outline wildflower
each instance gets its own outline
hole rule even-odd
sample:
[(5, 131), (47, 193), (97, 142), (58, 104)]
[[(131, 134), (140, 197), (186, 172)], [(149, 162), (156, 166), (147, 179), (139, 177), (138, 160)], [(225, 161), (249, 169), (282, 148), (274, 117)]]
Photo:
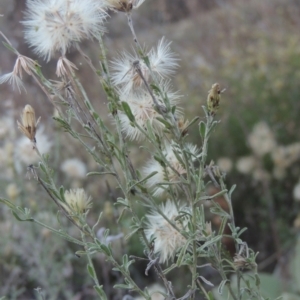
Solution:
[(71, 158), (73, 159), (68, 159), (63, 162), (61, 166), (61, 170), (69, 176), (69, 177), (74, 178), (81, 178), (85, 177), (87, 171), (86, 169), (86, 165), (80, 160), (76, 158)]
[(233, 165), (231, 160), (230, 159), (226, 157), (223, 157), (218, 159), (217, 164), (223, 172), (227, 172), (227, 173), (231, 171), (232, 167), (232, 165)]
[(256, 155), (260, 157), (266, 154), (271, 152), (276, 146), (276, 142), (273, 134), (271, 130), (268, 125), (264, 122), (258, 122), (254, 127), (252, 132), (249, 136), (248, 138), (248, 142), (253, 151)]
[[(151, 296), (151, 300), (164, 300), (165, 298), (164, 293), (165, 295), (166, 291), (164, 287), (158, 284), (154, 284), (147, 287), (148, 291)], [(134, 300), (145, 300), (145, 298), (141, 297), (135, 297)]]
[(21, 117), (21, 122), (20, 124), (17, 120), (18, 127), (27, 138), (33, 142), (36, 143), (36, 137), (35, 139), (36, 134), (37, 126), (40, 120), (40, 116), (36, 122), (35, 113), (35, 112), (33, 108), (29, 105), (27, 104), (23, 110)]
[[(161, 196), (164, 192), (167, 189), (168, 185), (161, 185), (165, 181), (176, 184), (176, 182), (180, 181), (180, 176), (185, 175), (187, 171), (185, 166), (178, 159), (178, 157), (182, 158), (184, 156), (175, 143), (174, 143), (164, 148), (163, 155), (168, 163), (165, 168), (158, 161), (153, 158), (148, 163), (144, 168), (144, 172), (145, 177), (149, 175), (153, 172), (157, 172), (155, 175), (148, 179), (146, 183), (149, 188), (154, 188), (154, 196)], [(191, 144), (187, 144), (187, 152), (191, 153), (186, 155), (190, 156), (189, 162), (195, 160), (199, 152), (197, 146)]]
[(256, 162), (254, 157), (252, 156), (247, 156), (239, 158), (236, 164), (236, 167), (239, 172), (243, 174), (250, 174), (253, 170), (255, 168)]
[[(112, 62), (113, 73), (112, 76), (112, 81), (114, 85), (120, 86), (123, 94), (127, 94), (133, 91), (139, 92), (139, 90), (143, 85), (143, 81), (139, 74), (138, 74), (134, 65), (138, 63), (140, 69), (143, 76), (147, 82), (150, 80), (151, 76), (150, 70), (143, 60), (141, 60), (137, 54), (132, 55), (126, 52), (121, 55), (119, 59)], [(174, 69), (178, 67), (176, 56), (170, 50), (170, 46), (171, 42), (166, 42), (163, 37), (158, 44), (157, 49), (152, 48), (147, 55), (149, 59), (150, 68), (154, 75), (159, 77), (159, 79), (163, 79), (170, 75), (174, 73)]]
[[(120, 100), (128, 103), (132, 113), (134, 115), (136, 123), (143, 129), (147, 130), (147, 123), (153, 128), (154, 132), (159, 134), (165, 127), (165, 125), (156, 119), (161, 115), (154, 109), (152, 96), (148, 92), (142, 91), (138, 93), (131, 93), (127, 95), (120, 95)], [(142, 132), (137, 127), (132, 125), (126, 114), (124, 112), (120, 112), (119, 114), (122, 130), (130, 140), (141, 140), (144, 136)], [(170, 87), (167, 82), (165, 85), (162, 85), (162, 89), (165, 90), (165, 94), (168, 98), (168, 100), (172, 106), (176, 105), (179, 97), (177, 93), (173, 93), (170, 91)], [(162, 100), (158, 95), (157, 100), (160, 105), (164, 105)], [(177, 117), (180, 115), (180, 110), (176, 110)]]
[(106, 4), (108, 7), (110, 9), (122, 12), (126, 12), (127, 13), (131, 11), (132, 9), (136, 9), (146, 0), (106, 0)]
[(93, 0), (50, 0), (46, 1), (40, 0), (27, 0), (26, 20), (23, 23), (25, 27), (25, 38), (38, 55), (43, 57), (49, 61), (51, 56), (55, 51), (59, 51), (64, 56), (70, 47), (84, 39), (97, 38), (100, 34), (104, 32), (103, 23), (106, 17), (104, 10), (104, 3)]
[(63, 205), (65, 209), (69, 212), (70, 215), (84, 214), (87, 210), (91, 208), (92, 203), (91, 202), (91, 197), (88, 197), (83, 189), (77, 188), (79, 189), (68, 190), (70, 191), (65, 191), (64, 195), (65, 201), (67, 205)]
[[(159, 254), (160, 256), (160, 262), (164, 263), (175, 256), (176, 252), (185, 244), (186, 238), (177, 230), (162, 216), (158, 212), (154, 211), (146, 216), (148, 220), (147, 228), (145, 231), (146, 236), (149, 241), (154, 239), (154, 253)], [(179, 230), (184, 230), (187, 224), (187, 221), (180, 222), (180, 220), (174, 220), (179, 216), (179, 212), (175, 204), (169, 200), (168, 200), (165, 205), (163, 203), (160, 207), (163, 213)]]
[(6, 188), (6, 193), (9, 198), (9, 199), (14, 200), (17, 198), (20, 193), (20, 191), (16, 184), (14, 183), (10, 183)]
[(0, 77), (0, 84), (7, 82), (13, 86), (13, 88), (17, 87), (18, 90), (21, 94), (21, 89), (25, 89), (23, 90), (26, 91), (24, 85), (22, 81), (22, 70), (24, 70), (27, 74), (31, 75), (36, 66), (39, 66), (36, 62), (29, 58), (25, 56), (19, 54), (17, 58), (12, 72), (5, 74)]

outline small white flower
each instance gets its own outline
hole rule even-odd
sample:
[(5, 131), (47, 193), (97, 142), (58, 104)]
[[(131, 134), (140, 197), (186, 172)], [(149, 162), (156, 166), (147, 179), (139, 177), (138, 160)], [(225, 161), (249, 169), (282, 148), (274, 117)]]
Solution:
[[(138, 74), (134, 65), (138, 65), (146, 81), (148, 81), (151, 79), (151, 75), (150, 71), (146, 65), (143, 60), (141, 60), (137, 54), (132, 55), (126, 52), (121, 55), (119, 59), (112, 62), (112, 70), (113, 68), (112, 80), (113, 84), (119, 86), (121, 89), (123, 94), (127, 94), (130, 92), (136, 91), (138, 92), (140, 88), (144, 86), (144, 83), (142, 79), (139, 74)], [(166, 42), (163, 37), (159, 42), (157, 48), (152, 48), (147, 54), (149, 59), (150, 67), (154, 75), (160, 79), (164, 79), (173, 74), (175, 69), (178, 67), (178, 60), (174, 54), (170, 49), (170, 42)]]
[(243, 174), (250, 174), (253, 170), (255, 168), (256, 164), (255, 158), (252, 156), (247, 156), (239, 158), (236, 164), (236, 167), (239, 172)]
[(248, 140), (249, 144), (253, 151), (257, 156), (262, 156), (266, 154), (271, 152), (276, 146), (276, 142), (273, 133), (269, 127), (265, 122), (260, 122), (255, 125), (251, 134), (249, 135)]
[(38, 55), (42, 56), (48, 60), (55, 51), (59, 51), (64, 56), (68, 49), (76, 43), (84, 39), (98, 38), (99, 34), (104, 33), (103, 23), (106, 17), (103, 9), (105, 4), (100, 5), (101, 1), (89, 0), (27, 0), (26, 20), (23, 23), (25, 27), (25, 38)]
[[(147, 131), (147, 121), (155, 133), (160, 134), (165, 127), (163, 123), (156, 119), (161, 115), (154, 109), (153, 100), (149, 93), (140, 91), (142, 92), (136, 93), (131, 93), (127, 95), (120, 95), (120, 100), (128, 103), (132, 113), (133, 114), (138, 125)], [(140, 140), (145, 138), (142, 132), (136, 127), (131, 125), (130, 121), (125, 113), (120, 111), (119, 114), (122, 130), (130, 140)], [(179, 95), (170, 91), (170, 86), (168, 83), (164, 84), (162, 83), (161, 85), (168, 100), (172, 106), (176, 105), (178, 101)], [(157, 94), (157, 100), (160, 105), (165, 106), (162, 100)], [(176, 113), (179, 118), (180, 115), (180, 110), (177, 108)]]
[(233, 164), (231, 159), (226, 157), (222, 157), (218, 159), (217, 164), (220, 168), (223, 171), (227, 173), (231, 171)]
[(92, 206), (91, 203), (91, 197), (88, 197), (85, 192), (83, 188), (77, 188), (79, 189), (68, 190), (70, 191), (65, 191), (64, 196), (67, 205), (63, 204), (64, 208), (71, 214), (69, 215), (78, 214), (82, 214), (86, 212)]
[(82, 161), (76, 158), (71, 158), (73, 159), (68, 159), (64, 161), (61, 165), (61, 170), (69, 176), (69, 177), (74, 178), (84, 178), (86, 174), (87, 171), (86, 166)]
[[(183, 156), (181, 152), (175, 143), (173, 143), (165, 148), (163, 154), (170, 165), (165, 168), (156, 160), (153, 158), (149, 161), (145, 167), (143, 172), (145, 177), (149, 175), (153, 172), (157, 172), (156, 174), (147, 180), (146, 185), (150, 188), (154, 189), (153, 196), (161, 196), (165, 191), (168, 187), (168, 185), (157, 186), (157, 185), (167, 181), (167, 182), (174, 183), (180, 180), (180, 175), (186, 174), (185, 166), (183, 166), (176, 156), (174, 151), (176, 151), (178, 156), (181, 157)], [(191, 154), (191, 160), (191, 165), (196, 158), (199, 152), (197, 146), (191, 144), (187, 144), (187, 149)], [(174, 184), (173, 187), (177, 187)]]
[[(145, 231), (146, 236), (149, 241), (154, 239), (154, 252), (160, 255), (160, 262), (164, 263), (175, 256), (175, 255), (186, 242), (186, 238), (179, 232), (163, 217), (157, 212), (153, 210), (152, 214), (149, 214), (146, 216), (148, 220), (147, 228)], [(168, 200), (165, 205), (163, 203), (160, 207), (163, 213), (170, 221), (174, 223), (179, 230), (184, 230), (187, 224), (187, 220), (181, 221), (177, 220), (175, 221), (179, 214), (179, 212), (175, 204), (169, 200)]]
[[(151, 297), (151, 300), (164, 300), (165, 298), (165, 296), (163, 296), (166, 292), (165, 288), (162, 286), (158, 284), (154, 284), (148, 287), (147, 288), (149, 293)], [(135, 297), (134, 300), (145, 300), (145, 298), (141, 297)], [(161, 294), (162, 292), (163, 294)]]

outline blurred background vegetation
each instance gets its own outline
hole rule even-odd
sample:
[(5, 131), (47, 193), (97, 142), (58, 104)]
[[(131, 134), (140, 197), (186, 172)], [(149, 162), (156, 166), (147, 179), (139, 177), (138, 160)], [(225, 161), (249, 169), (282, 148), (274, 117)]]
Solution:
[[(219, 82), (222, 88), (226, 88), (217, 118), (221, 120), (210, 141), (209, 157), (226, 172), (228, 185), (237, 184), (233, 199), (237, 226), (248, 228), (243, 237), (251, 248), (258, 252), (259, 271), (266, 273), (265, 288), (270, 297), (294, 295), (292, 299), (300, 299), (300, 245), (298, 240), (300, 227), (300, 37), (300, 2), (296, 0), (148, 0), (132, 15), (140, 42), (151, 48), (163, 35), (172, 42), (172, 48), (180, 59), (180, 67), (172, 83), (183, 97), (181, 105), (190, 121), (195, 115), (203, 116), (201, 105), (205, 105), (207, 92), (214, 82)], [(112, 180), (95, 177), (86, 178), (84, 173), (97, 170), (97, 166), (92, 160), (71, 138), (60, 131), (53, 122), (53, 108), (31, 78), (25, 77), (27, 93), (20, 94), (7, 85), (0, 86), (0, 187), (1, 195), (8, 197), (20, 205), (29, 207), (37, 218), (57, 228), (56, 208), (33, 179), (26, 179), (26, 166), (36, 159), (16, 129), (16, 122), (23, 106), (28, 103), (35, 107), (37, 116), (42, 116), (42, 130), (40, 134), (56, 175), (56, 181), (67, 188), (84, 187), (93, 198), (94, 206), (90, 214), (91, 223), (97, 218), (97, 212), (103, 209), (104, 215), (100, 227), (111, 228), (111, 234), (127, 233), (131, 218), (127, 215), (118, 227), (114, 219), (115, 210), (113, 204), (118, 194)], [(85, 258), (78, 258), (74, 254), (78, 249), (48, 232), (30, 224), (17, 222), (6, 207), (0, 206), (0, 296), (5, 296), (9, 299), (38, 299), (36, 287), (40, 287), (47, 299), (96, 299), (85, 268)], [(0, 28), (21, 53), (37, 59), (24, 42), (21, 22), (26, 1), (12, 0), (0, 0)], [(131, 51), (132, 40), (125, 15), (112, 13), (108, 23), (108, 30), (105, 39), (109, 55), (112, 59), (123, 49)], [(111, 121), (107, 115), (106, 100), (99, 83), (75, 51), (68, 56), (79, 68), (78, 74), (95, 106), (109, 125)], [(96, 258), (100, 279), (111, 299), (122, 299), (122, 294), (112, 290), (112, 286), (121, 279), (101, 257)], [(143, 257), (142, 246), (138, 238), (132, 238), (128, 241), (120, 240), (115, 241), (116, 256), (126, 252)], [(144, 275), (145, 263), (138, 260), (132, 270), (137, 282), (142, 286), (153, 284), (157, 279), (156, 274)], [(16, 57), (0, 44), (0, 75), (11, 71)], [(96, 44), (87, 41), (82, 48), (97, 65), (99, 52)], [(137, 167), (141, 166), (145, 156), (136, 145), (131, 145), (131, 153)], [(176, 271), (169, 276), (178, 292), (185, 285), (184, 278)], [(54, 58), (49, 64), (40, 61), (44, 73), (55, 80), (54, 74), (56, 62)], [(196, 126), (189, 131), (189, 140), (202, 147)], [(212, 271), (204, 270), (207, 279), (217, 282)], [(230, 255), (234, 255), (230, 241), (225, 240)], [(218, 228), (218, 219), (211, 215), (213, 226)], [(220, 197), (220, 206), (225, 205)]]

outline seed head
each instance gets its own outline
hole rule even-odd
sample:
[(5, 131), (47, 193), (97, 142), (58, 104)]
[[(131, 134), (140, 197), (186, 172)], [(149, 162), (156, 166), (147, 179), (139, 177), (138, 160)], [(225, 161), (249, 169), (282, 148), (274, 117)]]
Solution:
[(100, 34), (104, 32), (103, 23), (106, 17), (104, 10), (104, 3), (99, 1), (91, 0), (27, 0), (26, 20), (23, 23), (25, 27), (25, 38), (38, 55), (42, 56), (48, 60), (55, 51), (59, 51), (64, 56), (68, 49), (75, 44), (85, 39), (97, 38)]
[(35, 139), (36, 134), (37, 126), (40, 120), (40, 116), (36, 122), (35, 113), (35, 112), (33, 108), (29, 105), (27, 104), (23, 110), (22, 114), (21, 115), (21, 123), (18, 121), (17, 120), (18, 127), (25, 136), (33, 142), (36, 143), (36, 137)]
[(68, 190), (70, 191), (65, 191), (64, 196), (67, 205), (63, 205), (64, 207), (68, 212), (71, 216), (80, 214), (84, 214), (87, 210), (91, 208), (92, 204), (91, 201), (91, 197), (88, 197), (85, 192), (84, 189), (78, 188), (79, 189)]
[[(164, 263), (169, 259), (175, 256), (176, 252), (185, 244), (186, 238), (173, 226), (161, 215), (155, 211), (146, 216), (148, 220), (147, 228), (145, 231), (146, 236), (149, 241), (154, 239), (154, 252), (160, 255), (160, 262)], [(180, 230), (184, 230), (187, 225), (187, 220), (176, 220), (179, 214), (179, 212), (175, 204), (169, 200), (168, 200), (165, 205), (161, 205), (161, 209), (164, 215)]]

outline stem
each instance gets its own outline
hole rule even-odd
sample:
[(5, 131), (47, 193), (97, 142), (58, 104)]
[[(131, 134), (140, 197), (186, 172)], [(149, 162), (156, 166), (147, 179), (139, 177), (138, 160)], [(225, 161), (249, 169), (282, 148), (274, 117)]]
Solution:
[(138, 52), (142, 53), (142, 49), (138, 41), (133, 25), (131, 14), (131, 12), (128, 12), (127, 15), (128, 25), (130, 29), (133, 36), (133, 39), (135, 43), (138, 50)]

